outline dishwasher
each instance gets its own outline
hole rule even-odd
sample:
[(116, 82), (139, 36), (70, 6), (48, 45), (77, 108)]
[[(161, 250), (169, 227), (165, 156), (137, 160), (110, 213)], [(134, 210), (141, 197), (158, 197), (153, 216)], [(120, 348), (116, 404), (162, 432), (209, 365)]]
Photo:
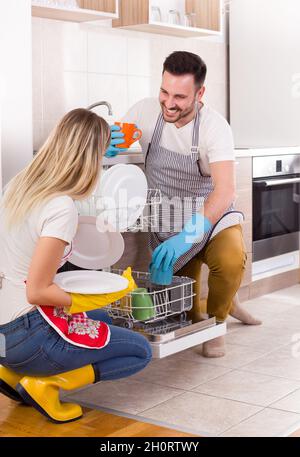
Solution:
[[(173, 276), (171, 285), (163, 286), (153, 284), (150, 279), (150, 273), (133, 270), (132, 275), (138, 287), (145, 289), (152, 302), (152, 317), (145, 320), (135, 318), (135, 310), (132, 293), (104, 308), (112, 319), (113, 324), (142, 333), (149, 341), (152, 348), (153, 358), (163, 358), (201, 344), (212, 339), (226, 334), (226, 323), (217, 323), (215, 317), (205, 315), (202, 321), (193, 322), (189, 313), (193, 307), (194, 289), (195, 281), (190, 278), (181, 276)], [(148, 189), (147, 201), (143, 213), (135, 223), (125, 231), (136, 232), (151, 226), (155, 228), (158, 206), (161, 202), (161, 195), (159, 190), (153, 189)], [(99, 197), (91, 196), (88, 200), (76, 203), (79, 215), (97, 216), (101, 207), (99, 203)], [(124, 271), (114, 269), (108, 264), (103, 270), (120, 275)]]
[[(208, 317), (199, 322), (194, 322), (189, 317), (189, 312), (192, 308), (194, 295), (193, 290), (194, 282), (191, 278), (179, 276), (174, 276), (171, 286), (161, 286), (151, 283), (150, 274), (145, 272), (137, 272), (133, 271), (133, 276), (139, 287), (145, 288), (153, 303), (151, 309), (153, 316), (146, 320), (141, 321), (134, 317), (135, 311), (131, 293), (119, 301), (113, 303), (107, 307), (108, 314), (112, 317), (114, 324), (140, 332), (149, 340), (154, 358), (162, 358), (171, 355), (225, 334), (226, 332), (226, 323), (217, 324), (214, 317)], [(118, 274), (122, 274), (122, 270), (112, 270), (109, 271)]]

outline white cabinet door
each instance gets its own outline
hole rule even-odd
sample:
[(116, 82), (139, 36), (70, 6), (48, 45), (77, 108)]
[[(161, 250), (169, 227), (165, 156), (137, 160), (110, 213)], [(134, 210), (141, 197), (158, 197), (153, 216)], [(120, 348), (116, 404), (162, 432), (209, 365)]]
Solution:
[(300, 36), (300, 0), (231, 0), (230, 11), (230, 118), (235, 140), (236, 147), (269, 147), (292, 146), (300, 144), (300, 131), (299, 127), (300, 115), (300, 54), (299, 50)]

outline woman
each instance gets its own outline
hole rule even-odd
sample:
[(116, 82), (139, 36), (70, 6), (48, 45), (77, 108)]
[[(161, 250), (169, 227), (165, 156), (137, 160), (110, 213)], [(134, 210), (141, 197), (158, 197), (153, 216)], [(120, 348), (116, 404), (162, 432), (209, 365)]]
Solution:
[(15, 177), (9, 184), (0, 206), (0, 342), (6, 342), (0, 346), (0, 390), (11, 398), (31, 404), (47, 417), (56, 422), (62, 423), (77, 419), (83, 415), (79, 405), (59, 403), (59, 387), (69, 390), (102, 380), (114, 380), (134, 374), (145, 367), (151, 359), (151, 348), (147, 340), (140, 334), (111, 325), (111, 320), (104, 311), (94, 310), (85, 315), (77, 314), (77, 319), (84, 319), (97, 332), (98, 346), (87, 347), (66, 341), (61, 331), (49, 323), (46, 310), (50, 310), (63, 324), (68, 325), (69, 314), (64, 311), (80, 308), (83, 299), (88, 297), (67, 293), (53, 283), (54, 277), (76, 233), (79, 218), (73, 201), (87, 198), (93, 191), (100, 175), (102, 157), (111, 141), (109, 126), (102, 118), (87, 110), (77, 109), (67, 114), (53, 131), (30, 165)]

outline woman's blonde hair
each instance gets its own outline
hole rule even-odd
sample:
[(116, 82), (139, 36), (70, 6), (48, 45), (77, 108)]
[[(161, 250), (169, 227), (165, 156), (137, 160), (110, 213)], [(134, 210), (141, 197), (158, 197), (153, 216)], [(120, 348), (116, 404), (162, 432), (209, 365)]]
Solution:
[(6, 223), (9, 228), (20, 223), (26, 218), (27, 214), (42, 203), (56, 196), (67, 195), (76, 200), (87, 198), (92, 192), (97, 182), (101, 168), (102, 158), (110, 142), (110, 129), (105, 120), (94, 113), (85, 109), (75, 109), (64, 116), (52, 132), (31, 163), (22, 171), (11, 180), (3, 197), (3, 205), (6, 211)]

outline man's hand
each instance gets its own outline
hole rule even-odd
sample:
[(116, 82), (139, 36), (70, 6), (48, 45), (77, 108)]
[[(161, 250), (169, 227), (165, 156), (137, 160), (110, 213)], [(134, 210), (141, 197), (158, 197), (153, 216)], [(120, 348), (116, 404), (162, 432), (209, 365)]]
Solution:
[(110, 125), (111, 133), (111, 141), (110, 145), (105, 154), (105, 157), (111, 158), (117, 156), (120, 152), (124, 152), (128, 151), (128, 149), (122, 148), (117, 147), (117, 145), (123, 144), (125, 142), (124, 138), (124, 134), (121, 130), (119, 126), (113, 125), (111, 127)]
[(169, 285), (172, 283), (173, 273), (173, 266), (169, 266), (171, 267), (165, 272), (160, 269), (157, 270), (152, 263), (151, 263), (149, 267), (150, 276), (152, 284), (163, 285)]
[(165, 241), (154, 250), (152, 257), (152, 264), (156, 270), (162, 270), (162, 272), (167, 272), (182, 255), (189, 251), (194, 243), (199, 242), (203, 239), (205, 233), (209, 231), (212, 226), (210, 221), (200, 213), (196, 213), (192, 217), (185, 225), (181, 232)]

